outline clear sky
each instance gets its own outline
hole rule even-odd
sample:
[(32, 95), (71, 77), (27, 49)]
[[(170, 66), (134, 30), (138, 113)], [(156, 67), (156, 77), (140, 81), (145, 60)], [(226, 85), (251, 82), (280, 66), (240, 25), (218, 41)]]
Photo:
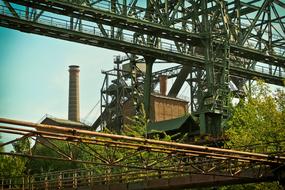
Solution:
[[(21, 32), (0, 27), (0, 117), (5, 117), (22, 120), (38, 122), (46, 113), (61, 118), (67, 118), (68, 96), (68, 81), (69, 77), (68, 68), (69, 65), (79, 65), (81, 70), (80, 73), (80, 90), (81, 112), (81, 118), (84, 118), (91, 109), (100, 99), (100, 90), (104, 76), (100, 70), (108, 70), (113, 68), (113, 56), (118, 55), (122, 53), (66, 41)], [(94, 113), (90, 120), (95, 119)], [(100, 110), (98, 103), (97, 112)]]
[[(103, 70), (110, 70), (114, 67), (113, 60), (114, 56), (119, 55), (124, 55), (124, 53), (66, 41), (43, 36), (25, 33), (0, 27), (0, 117), (35, 122), (39, 122), (44, 115), (48, 114), (55, 117), (67, 119), (68, 111), (68, 82), (69, 78), (68, 65), (80, 65), (80, 103), (81, 119), (84, 119), (91, 110), (100, 100), (100, 90), (103, 82), (104, 76), (101, 72)], [(88, 119), (88, 123), (93, 123), (100, 113), (100, 102)], [(16, 137), (14, 135), (0, 134), (3, 143)], [(162, 68), (156, 64), (153, 70), (157, 67)], [(169, 82), (173, 83), (173, 79)], [(9, 145), (8, 149), (12, 149)]]
[[(38, 122), (46, 113), (55, 117), (67, 119), (68, 111), (68, 82), (69, 78), (68, 65), (80, 65), (80, 104), (81, 118), (83, 120), (100, 99), (100, 90), (104, 76), (101, 72), (103, 70), (109, 70), (113, 68), (113, 57), (116, 55), (123, 55), (123, 53), (71, 42), (56, 39), (17, 31), (0, 27), (0, 117), (34, 122)], [(100, 104), (97, 104), (96, 108), (88, 118), (87, 122), (92, 123), (100, 115)], [(0, 141), (4, 142), (14, 139), (15, 135), (0, 134)], [(9, 145), (6, 149), (12, 149)]]
[[(97, 104), (95, 109), (88, 118), (87, 122), (93, 123), (100, 113), (100, 103), (96, 104), (100, 101), (100, 90), (103, 82), (104, 76), (101, 72), (103, 70), (110, 70), (114, 67), (113, 60), (114, 56), (119, 55), (125, 55), (124, 53), (62, 40), (22, 32), (0, 27), (0, 117), (34, 122), (38, 122), (47, 114), (51, 115), (55, 117), (67, 119), (68, 111), (68, 82), (69, 78), (68, 65), (80, 65), (80, 110), (81, 119), (84, 119), (94, 106)], [(16, 137), (15, 136), (0, 134), (3, 143)], [(154, 70), (161, 68), (159, 65), (155, 65)], [(173, 66), (173, 64), (165, 64), (169, 66)]]

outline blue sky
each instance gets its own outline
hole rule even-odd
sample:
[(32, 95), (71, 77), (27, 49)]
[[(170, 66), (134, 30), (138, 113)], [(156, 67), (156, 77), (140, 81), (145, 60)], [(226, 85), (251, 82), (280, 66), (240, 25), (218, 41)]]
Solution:
[(68, 92), (68, 66), (75, 64), (80, 66), (80, 84), (81, 116), (83, 119), (92, 108), (100, 100), (100, 90), (103, 80), (103, 76), (100, 70), (108, 70), (113, 68), (113, 56), (118, 55), (122, 53), (100, 48), (75, 43), (21, 32), (0, 27), (0, 117), (5, 117), (36, 122), (40, 120), (45, 114), (50, 114), (56, 117), (63, 118), (67, 118)]
[[(123, 53), (76, 43), (21, 32), (0, 27), (0, 117), (5, 117), (15, 119), (38, 122), (46, 113), (61, 118), (67, 118), (68, 92), (68, 65), (79, 65), (81, 70), (80, 75), (80, 84), (81, 118), (84, 118), (87, 114), (100, 99), (100, 89), (105, 75), (101, 74), (101, 70), (108, 70), (113, 68), (113, 56), (118, 55)], [(92, 122), (99, 113), (99, 105), (90, 119)], [(184, 91), (188, 91), (184, 87)]]
[[(69, 78), (68, 65), (80, 65), (80, 103), (81, 119), (83, 119), (100, 100), (100, 90), (103, 82), (104, 76), (101, 72), (103, 70), (109, 70), (114, 67), (113, 60), (114, 56), (119, 55), (124, 55), (124, 53), (66, 41), (17, 31), (0, 27), (0, 117), (34, 122), (38, 122), (46, 113), (55, 117), (67, 119), (68, 109), (68, 82)], [(100, 115), (100, 103), (88, 118), (89, 123), (94, 121)], [(16, 137), (2, 134), (2, 142)], [(160, 63), (153, 68), (163, 68)]]
[[(80, 98), (81, 120), (85, 117), (100, 99), (100, 90), (105, 75), (101, 74), (101, 70), (109, 70), (114, 67), (113, 60), (114, 56), (119, 55), (125, 55), (121, 52), (113, 51), (105, 49), (56, 39), (17, 31), (0, 27), (0, 117), (34, 122), (38, 122), (46, 113), (55, 117), (67, 119), (68, 107), (68, 82), (69, 78), (68, 65), (80, 65)], [(100, 115), (100, 103), (88, 118), (88, 122), (92, 122)], [(15, 136), (1, 134), (2, 142), (15, 138)], [(159, 64), (154, 66), (154, 70), (163, 66)]]

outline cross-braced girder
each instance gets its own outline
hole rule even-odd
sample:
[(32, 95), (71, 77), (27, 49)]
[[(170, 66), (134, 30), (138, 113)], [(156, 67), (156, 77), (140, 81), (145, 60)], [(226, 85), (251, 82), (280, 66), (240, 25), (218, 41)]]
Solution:
[[(80, 1), (64, 0), (0, 0), (0, 26), (27, 32), (120, 51), (144, 56), (149, 60), (159, 59), (181, 64), (187, 67), (191, 67), (189, 73), (191, 77), (188, 81), (191, 86), (191, 108), (193, 113), (200, 116), (201, 134), (214, 131), (215, 135), (220, 133), (221, 120), (227, 117), (227, 108), (230, 77), (238, 78), (236, 86), (242, 86), (245, 81), (260, 78), (271, 84), (284, 85), (285, 71), (285, 14), (285, 7), (283, 2), (279, 0), (255, 0), (251, 1), (239, 0), (214, 0), (210, 1), (202, 0), (155, 1), (151, 0), (142, 1), (132, 0), (104, 0), (100, 1), (84, 0)], [(151, 67), (153, 62), (149, 61), (147, 78), (150, 83)], [(177, 94), (182, 85), (178, 82), (172, 93)], [(208, 117), (218, 122), (207, 124)], [(145, 105), (149, 105), (149, 97), (145, 96)], [(150, 85), (145, 84), (147, 90), (150, 95)], [(208, 128), (215, 124), (214, 130)], [(186, 80), (184, 76), (177, 80)]]
[[(233, 180), (242, 183), (261, 181), (267, 181), (278, 180), (278, 168), (283, 165), (285, 161), (285, 157), (279, 153), (272, 155), (217, 148), (206, 147), (194, 145), (177, 143), (124, 136), (70, 128), (39, 124), (0, 118), (1, 125), (0, 131), (6, 133), (24, 135), (23, 138), (7, 142), (0, 146), (3, 146), (24, 138), (31, 138), (37, 142), (37, 146), (41, 145), (46, 147), (50, 150), (49, 155), (36, 151), (36, 146), (33, 151), (24, 153), (17, 153), (1, 152), (1, 154), (15, 156), (20, 156), (35, 159), (46, 159), (58, 161), (64, 161), (85, 164), (92, 168), (84, 172), (94, 172), (87, 178), (82, 178), (83, 181), (89, 178), (98, 179), (95, 184), (99, 185), (103, 183), (130, 183), (144, 180), (147, 176), (155, 179), (173, 177), (197, 175), (201, 177), (206, 176), (223, 176), (222, 181)], [(64, 148), (55, 143), (59, 141), (69, 148)], [(132, 178), (127, 179), (130, 172), (134, 172)], [(81, 154), (85, 154), (84, 158)], [(188, 185), (191, 186), (191, 181)], [(117, 178), (114, 176), (121, 176)]]
[[(204, 37), (210, 34), (201, 31), (202, 21), (201, 16), (203, 12), (201, 9), (200, 1), (179, 1), (169, 4), (150, 1), (152, 9), (148, 11), (144, 5), (134, 1), (130, 2), (125, 1), (112, 3), (108, 1), (104, 1), (78, 4), (65, 1), (24, 1), (11, 0), (3, 2), (1, 14), (2, 26), (9, 27), (21, 30), (79, 42), (102, 47), (151, 56), (162, 59), (187, 65), (189, 62), (205, 68), (204, 54), (195, 47), (199, 47)], [(284, 76), (284, 46), (283, 31), (277, 28), (283, 28), (283, 15), (282, 11), (278, 11), (280, 8), (279, 1), (267, 2), (274, 8), (270, 9), (273, 16), (269, 17), (273, 20), (269, 28), (267, 16), (261, 21), (251, 21), (255, 12), (258, 16), (266, 14), (264, 9), (252, 10), (246, 14), (238, 15), (238, 1), (226, 3), (224, 7), (229, 10), (223, 15), (221, 12), (220, 1), (211, 1), (207, 6), (207, 13), (210, 26), (210, 31), (211, 36), (217, 36), (217, 40), (214, 44), (224, 43), (219, 40), (221, 33), (226, 27), (230, 33), (231, 73), (234, 74), (252, 78), (256, 76), (262, 77), (266, 80), (282, 85), (281, 81)], [(257, 66), (258, 72), (254, 71), (256, 62), (262, 62), (269, 71), (260, 71)], [(257, 3), (246, 3), (240, 2), (240, 11), (252, 6)], [(240, 35), (244, 32), (242, 39), (243, 43), (240, 43), (235, 33)], [(215, 60), (215, 67), (221, 67), (221, 61)], [(236, 29), (238, 20), (243, 24), (239, 30)], [(53, 29), (45, 28), (42, 24), (56, 27)], [(260, 35), (256, 34), (257, 27), (262, 29)], [(267, 32), (270, 27), (272, 35)], [(186, 19), (185, 15), (193, 15)], [(232, 28), (234, 28), (238, 31), (234, 32)], [(135, 50), (132, 44), (136, 45)], [(147, 13), (151, 13), (147, 18)], [(271, 44), (271, 47), (265, 44)], [(87, 33), (88, 37), (83, 34)]]

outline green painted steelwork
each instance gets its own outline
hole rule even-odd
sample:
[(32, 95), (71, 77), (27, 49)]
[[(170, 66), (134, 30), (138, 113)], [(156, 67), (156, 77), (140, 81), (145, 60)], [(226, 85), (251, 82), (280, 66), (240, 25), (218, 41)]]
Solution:
[[(176, 83), (172, 88), (171, 94), (177, 95), (185, 78), (191, 87), (191, 110), (193, 114), (200, 115), (200, 123), (201, 133), (213, 133), (218, 134), (221, 128), (222, 121), (228, 117), (228, 103), (229, 83), (232, 79), (238, 87), (243, 86), (246, 80), (251, 80), (257, 77), (262, 79), (269, 83), (284, 86), (283, 81), (285, 77), (285, 50), (284, 3), (278, 0), (257, 0), (253, 1), (233, 0), (226, 1), (222, 0), (195, 0), (191, 1), (183, 0), (162, 2), (149, 0), (141, 1), (122, 0), (124, 1), (112, 0), (93, 1), (39, 0), (35, 1), (23, 0), (0, 0), (0, 26), (52, 37), (144, 56), (153, 59), (158, 59), (176, 63), (189, 67), (189, 74), (190, 78), (186, 79), (187, 72), (180, 70)], [(147, 64), (148, 70), (146, 76), (144, 97), (145, 109), (149, 110), (149, 98), (151, 86), (151, 73), (150, 64)]]
[(149, 118), (150, 116), (150, 97), (151, 93), (152, 79), (152, 70), (153, 64), (155, 60), (154, 58), (150, 57), (145, 57), (146, 63), (146, 71), (144, 85), (144, 108), (146, 116), (146, 118)]
[[(164, 132), (179, 132), (179, 130), (185, 130), (182, 132), (190, 132), (191, 130), (191, 126), (193, 129), (197, 128), (197, 124), (194, 119), (193, 116), (189, 115), (187, 115), (173, 119), (162, 121), (154, 123), (149, 123), (147, 130), (149, 134), (153, 133)], [(186, 124), (186, 121), (188, 125), (186, 126), (182, 129), (183, 125)]]

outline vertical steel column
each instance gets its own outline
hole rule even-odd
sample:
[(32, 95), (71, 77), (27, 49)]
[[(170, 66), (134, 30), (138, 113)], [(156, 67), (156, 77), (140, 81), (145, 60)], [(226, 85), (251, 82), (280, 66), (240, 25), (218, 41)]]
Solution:
[[(144, 85), (144, 99), (143, 97), (144, 103), (144, 107), (146, 119), (149, 120), (150, 118), (150, 98), (151, 94), (152, 76), (152, 67), (155, 60), (155, 57), (145, 56), (144, 57), (146, 64), (146, 69)], [(150, 21), (152, 20), (151, 15), (154, 13), (150, 10), (153, 10), (153, 1), (151, 0), (146, 0), (146, 9), (145, 18)], [(153, 45), (151, 36), (149, 35), (147, 35), (147, 44), (148, 46), (152, 46)]]
[(235, 0), (235, 7), (237, 26), (238, 28), (236, 32), (238, 36), (238, 40), (237, 38), (238, 44), (241, 44), (241, 41), (243, 37), (242, 38), (241, 23), (241, 16), (240, 18), (241, 13), (240, 15), (241, 5), (240, 0)]
[(130, 74), (131, 80), (131, 84), (133, 88), (132, 87), (132, 92), (131, 96), (133, 97), (133, 105), (135, 108), (135, 115), (136, 115), (141, 112), (141, 105), (142, 101), (140, 97), (139, 89), (138, 78), (138, 70), (136, 68), (136, 64), (135, 55), (131, 54), (130, 58), (131, 70)]
[[(164, 0), (165, 6), (164, 8), (165, 16), (169, 15), (168, 14), (168, 0)], [(167, 16), (167, 18), (168, 18), (168, 17)]]
[(123, 15), (126, 16), (127, 16), (128, 11), (127, 0), (123, 0)]
[[(206, 131), (207, 126), (206, 115), (205, 115), (209, 108), (205, 107), (205, 102), (206, 98), (211, 97), (213, 96), (214, 84), (215, 84), (214, 77), (214, 71), (213, 64), (211, 60), (211, 51), (210, 53), (211, 47), (210, 30), (208, 14), (207, 6), (208, 0), (202, 0), (201, 2), (202, 16), (202, 32), (204, 35), (204, 51), (206, 71), (207, 90), (209, 90), (205, 93), (201, 93), (203, 94), (202, 101), (200, 101), (200, 107), (199, 105), (200, 111), (199, 109), (200, 114), (199, 118), (200, 122), (200, 134), (205, 134), (207, 130)], [(199, 87), (200, 89), (198, 90), (202, 91), (201, 86)]]
[(221, 95), (221, 104), (219, 109), (220, 109), (222, 115), (221, 120), (220, 126), (217, 126), (218, 132), (219, 134), (224, 126), (224, 121), (228, 118), (229, 106), (229, 101), (230, 101), (228, 96), (229, 94), (229, 83), (230, 79), (229, 78), (230, 58), (230, 45), (231, 35), (230, 24), (230, 19), (228, 15), (228, 10), (225, 2), (220, 0), (221, 12), (223, 18), (224, 30), (225, 30), (224, 35), (224, 42), (223, 65), (223, 69), (221, 75), (220, 85)]
[(120, 71), (120, 65), (122, 62), (121, 57), (117, 55), (114, 61), (115, 66), (116, 64), (116, 78), (117, 82), (116, 89), (116, 103), (115, 107), (116, 111), (115, 116), (116, 114), (115, 123), (116, 123), (114, 127), (115, 130), (119, 132), (122, 128), (122, 117), (123, 113), (122, 109), (122, 104), (121, 100), (123, 96), (122, 95), (122, 94), (124, 90), (124, 86), (122, 86), (121, 81), (122, 80), (121, 77), (122, 77)]
[[(267, 8), (268, 26), (268, 52), (271, 56), (272, 55), (274, 51), (273, 52), (272, 41), (272, 23), (271, 19), (272, 21), (271, 16), (271, 6), (273, 5), (269, 4)], [(272, 66), (270, 63), (269, 68), (269, 74), (272, 75)]]
[(73, 24), (74, 26), (74, 21), (73, 17), (70, 17), (70, 30), (73, 30), (74, 29)]
[(152, 67), (155, 60), (155, 58), (151, 57), (145, 57), (146, 66), (146, 70), (144, 86), (144, 107), (147, 120), (148, 119), (150, 119), (150, 99), (151, 93), (152, 75)]
[(212, 96), (213, 94), (213, 88), (215, 83), (214, 78), (214, 71), (213, 64), (211, 58), (211, 35), (211, 30), (210, 32), (211, 27), (209, 26), (210, 24), (208, 16), (208, 9), (207, 4), (208, 0), (203, 0), (201, 1), (202, 13), (203, 11), (202, 18), (202, 31), (204, 35), (204, 51), (206, 70), (206, 76), (208, 91), (207, 96)]
[[(116, 0), (111, 0), (111, 11), (112, 13), (116, 13)], [(110, 30), (111, 34), (110, 33), (112, 39), (113, 38), (115, 37), (115, 27), (113, 26), (111, 26), (111, 32)]]

